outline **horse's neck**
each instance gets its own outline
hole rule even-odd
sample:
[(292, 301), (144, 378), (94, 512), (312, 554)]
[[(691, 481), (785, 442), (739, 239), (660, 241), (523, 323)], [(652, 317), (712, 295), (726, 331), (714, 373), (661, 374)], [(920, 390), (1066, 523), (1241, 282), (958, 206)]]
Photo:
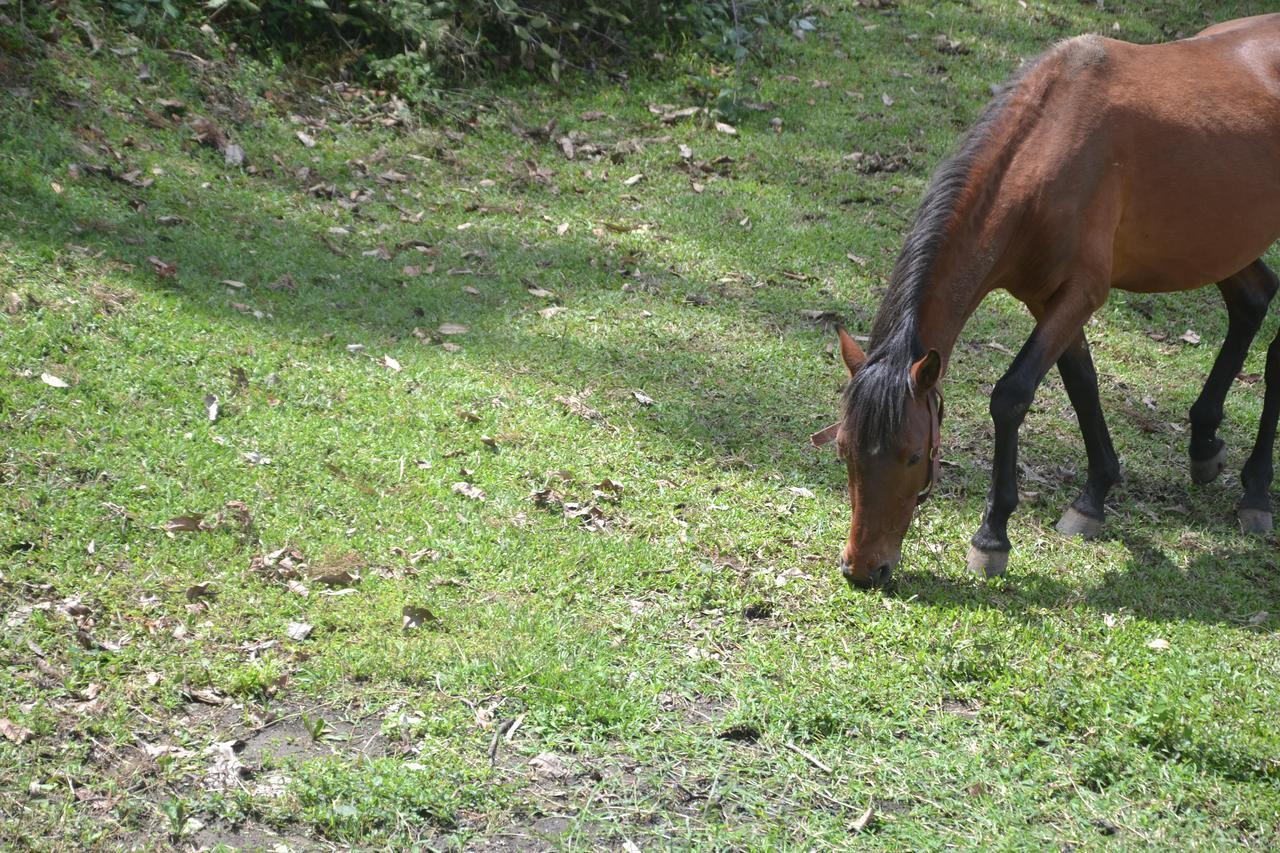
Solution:
[[(935, 349), (942, 356), (944, 376), (952, 352), (968, 318), (992, 289), (992, 273), (1000, 252), (997, 246), (989, 243), (980, 251), (974, 247), (979, 244), (968, 236), (956, 238), (954, 247), (948, 239), (931, 271), (930, 282), (917, 309), (917, 327), (919, 339), (925, 350)], [(993, 233), (988, 239), (997, 240)]]

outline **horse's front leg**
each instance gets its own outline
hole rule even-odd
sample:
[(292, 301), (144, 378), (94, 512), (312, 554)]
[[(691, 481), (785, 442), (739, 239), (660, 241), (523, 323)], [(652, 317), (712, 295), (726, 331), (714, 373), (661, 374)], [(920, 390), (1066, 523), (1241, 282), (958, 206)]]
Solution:
[(1066, 283), (1046, 306), (1031, 309), (1038, 320), (1035, 330), (1016, 356), (1008, 371), (995, 385), (990, 400), (990, 411), (995, 429), (991, 486), (982, 523), (972, 539), (968, 557), (970, 571), (990, 577), (1001, 575), (1006, 571), (1011, 546), (1007, 534), (1007, 523), (1018, 502), (1017, 475), (1017, 452), (1018, 430), (1033, 401), (1035, 391), (1047, 371), (1080, 336), (1084, 323), (1103, 299), (1090, 298), (1085, 288)]
[(1215, 434), (1224, 416), (1223, 404), (1229, 389), (1243, 363), (1253, 339), (1261, 326), (1269, 304), (1277, 289), (1276, 276), (1259, 260), (1217, 284), (1228, 309), (1228, 332), (1200, 395), (1190, 411), (1191, 435), (1189, 449), (1191, 477), (1194, 482), (1202, 484), (1214, 481), (1224, 467), (1226, 455), (1224, 442)]
[(1057, 366), (1077, 417), (1088, 458), (1088, 474), (1086, 484), (1081, 494), (1064, 513), (1057, 525), (1057, 530), (1064, 534), (1091, 538), (1099, 533), (1105, 516), (1104, 505), (1107, 494), (1120, 477), (1119, 461), (1111, 441), (1099, 399), (1097, 377), (1086, 339), (1082, 332), (1057, 361)]

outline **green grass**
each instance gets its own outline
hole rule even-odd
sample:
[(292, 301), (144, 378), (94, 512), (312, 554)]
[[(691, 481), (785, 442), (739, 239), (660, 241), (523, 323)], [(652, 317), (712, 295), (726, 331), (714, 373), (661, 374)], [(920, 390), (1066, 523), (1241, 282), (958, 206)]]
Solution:
[[(860, 842), (878, 848), (1280, 845), (1280, 647), (1277, 543), (1236, 532), (1237, 479), (1261, 406), (1261, 384), (1237, 384), (1228, 400), (1229, 473), (1208, 488), (1189, 485), (1185, 417), (1226, 328), (1215, 290), (1165, 298), (1116, 294), (1089, 329), (1110, 425), (1126, 468), (1100, 542), (1064, 541), (1051, 526), (1083, 482), (1084, 452), (1058, 377), (1049, 378), (1023, 428), (1023, 504), (1011, 525), (1014, 553), (1009, 579), (983, 584), (964, 573), (964, 549), (979, 520), (990, 448), (986, 395), (1031, 327), (1011, 298), (990, 298), (966, 329), (949, 371), (944, 478), (909, 533), (894, 595), (851, 593), (833, 565), (849, 524), (842, 466), (804, 440), (832, 418), (842, 377), (831, 338), (802, 312), (833, 310), (864, 334), (927, 174), (1016, 63), (1064, 36), (1091, 31), (1151, 42), (1207, 24), (1197, 4), (969, 3), (825, 4), (818, 30), (756, 69), (763, 111), (744, 111), (732, 137), (694, 120), (663, 127), (648, 104), (690, 105), (690, 82), (714, 70), (678, 57), (625, 83), (580, 80), (565, 90), (508, 91), (459, 127), (381, 127), (359, 103), (191, 36), (206, 68), (99, 26), (106, 47), (139, 47), (137, 55), (90, 54), (74, 29), (51, 45), (6, 32), (5, 99), (0, 110), (0, 292), (19, 294), (18, 313), (0, 315), (0, 715), (34, 734), (22, 745), (0, 738), (0, 839), (14, 848), (218, 845), (482, 846), (840, 848), (870, 805)], [(153, 128), (138, 105), (176, 97), (232, 134), (257, 174), (229, 167), (187, 127)], [(551, 120), (615, 154), (568, 162), (554, 143), (513, 133)], [(308, 566), (293, 583), (255, 557), (294, 547)], [(862, 174), (848, 154), (903, 158), (899, 172)], [(211, 529), (166, 534), (165, 521), (197, 512)], [(145, 188), (89, 172), (96, 165), (154, 180)], [(402, 631), (403, 608), (427, 607), (434, 619)], [(1222, 3), (1216, 19), (1262, 10), (1265, 3)], [(311, 576), (346, 571), (359, 582), (331, 588)], [(719, 173), (687, 172), (678, 145)], [(603, 517), (566, 515), (561, 501), (598, 507)], [(936, 35), (958, 40), (968, 53), (939, 53)], [(176, 276), (159, 277), (147, 257), (177, 265)], [(484, 490), (483, 502), (455, 492), (460, 481)], [(305, 640), (289, 639), (290, 622), (313, 626)], [(1260, 346), (1244, 370), (1261, 373)]]

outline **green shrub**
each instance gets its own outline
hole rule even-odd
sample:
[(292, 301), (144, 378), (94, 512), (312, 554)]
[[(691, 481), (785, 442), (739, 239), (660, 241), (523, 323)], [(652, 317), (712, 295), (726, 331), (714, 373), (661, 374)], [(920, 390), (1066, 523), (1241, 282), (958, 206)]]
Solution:
[(739, 61), (767, 44), (768, 36), (783, 26), (800, 27), (806, 22), (791, 20), (798, 4), (788, 0), (517, 0), (114, 0), (113, 6), (134, 26), (144, 27), (158, 35), (179, 18), (205, 18), (250, 43), (304, 53), (328, 49), (356, 54), (359, 69), (415, 100), (481, 74), (521, 70), (558, 79), (567, 68), (596, 68), (603, 64), (631, 61), (671, 47), (692, 46), (724, 61)]

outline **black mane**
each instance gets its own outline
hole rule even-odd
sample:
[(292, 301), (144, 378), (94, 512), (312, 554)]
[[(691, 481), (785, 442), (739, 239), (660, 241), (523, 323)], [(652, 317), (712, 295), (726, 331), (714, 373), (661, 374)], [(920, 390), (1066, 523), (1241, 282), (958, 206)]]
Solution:
[(1039, 59), (1025, 64), (993, 97), (952, 155), (936, 168), (892, 272), (889, 287), (874, 321), (866, 362), (845, 389), (842, 403), (844, 430), (851, 430), (859, 447), (885, 446), (902, 428), (906, 402), (912, 390), (909, 367), (925, 354), (917, 329), (918, 309), (929, 281), (929, 274), (945, 239), (947, 228), (969, 181), (977, 155), (988, 145), (993, 127), (1005, 111), (1013, 92), (1031, 69), (1040, 63)]

